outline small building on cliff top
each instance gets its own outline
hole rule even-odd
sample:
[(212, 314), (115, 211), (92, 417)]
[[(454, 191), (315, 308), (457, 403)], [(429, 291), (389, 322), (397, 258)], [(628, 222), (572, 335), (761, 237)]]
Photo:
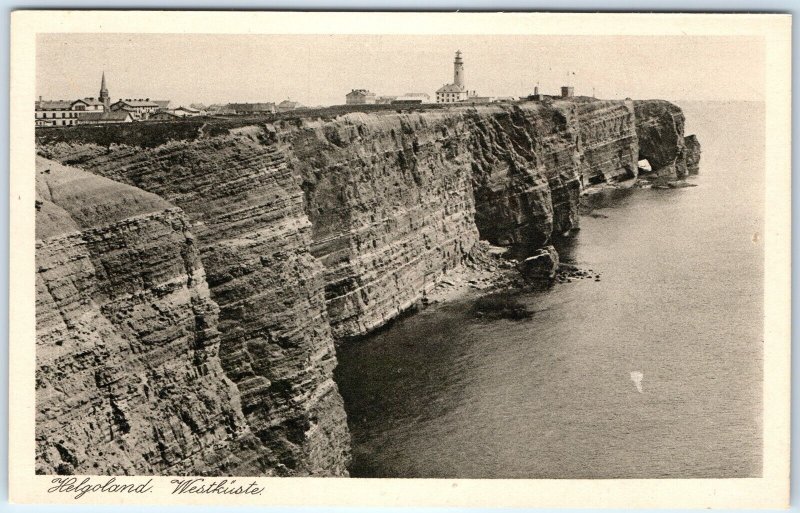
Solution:
[(398, 97), (397, 97), (390, 102), (393, 104), (421, 104), (430, 102), (430, 96), (425, 93), (407, 93), (403, 95)]
[(277, 112), (287, 112), (291, 111), (305, 108), (303, 105), (296, 101), (292, 101), (287, 99), (279, 103), (277, 107)]
[[(257, 103), (230, 103), (218, 110), (221, 113), (231, 113), (239, 115), (272, 114), (277, 112), (277, 108), (274, 102), (259, 102)], [(210, 107), (209, 110), (213, 110)]]
[(537, 101), (542, 101), (544, 96), (540, 94), (538, 83), (534, 88), (534, 92), (533, 94), (528, 96), (527, 98), (528, 100)]
[(170, 111), (166, 110), (160, 110), (150, 115), (149, 120), (176, 120), (181, 118)]
[(119, 100), (111, 105), (111, 111), (125, 111), (130, 112), (135, 120), (146, 119), (153, 113), (160, 109), (159, 104), (147, 98), (143, 99), (129, 99)]
[(364, 89), (353, 89), (348, 93), (346, 95), (346, 105), (351, 105), (376, 104), (376, 94), (368, 90)]
[(204, 113), (199, 110), (188, 107), (181, 106), (170, 111), (177, 116), (182, 117), (190, 117), (199, 116)]
[(127, 111), (111, 111), (109, 112), (94, 112), (88, 113), (78, 118), (76, 124), (80, 125), (91, 124), (125, 123), (134, 121), (133, 115)]

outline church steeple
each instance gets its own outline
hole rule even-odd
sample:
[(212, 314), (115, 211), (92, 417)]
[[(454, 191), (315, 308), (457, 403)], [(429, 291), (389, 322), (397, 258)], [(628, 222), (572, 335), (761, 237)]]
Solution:
[(105, 105), (105, 109), (108, 110), (110, 106), (110, 98), (108, 90), (106, 84), (105, 74), (103, 70), (100, 91), (99, 96), (99, 100)]

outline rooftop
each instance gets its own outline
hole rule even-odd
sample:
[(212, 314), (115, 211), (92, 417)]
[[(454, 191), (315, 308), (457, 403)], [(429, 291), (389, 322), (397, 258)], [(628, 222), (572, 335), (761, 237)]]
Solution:
[(71, 110), (74, 101), (64, 100), (44, 100), (42, 101), (36, 101), (35, 106), (36, 110)]
[(76, 101), (78, 101), (82, 102), (88, 105), (103, 105), (103, 102), (96, 98), (92, 97), (86, 97), (88, 98), (83, 98)]
[(465, 87), (454, 84), (445, 84), (435, 92), (440, 93), (453, 92), (451, 93), (465, 92)]
[(375, 93), (372, 92), (366, 89), (353, 89), (349, 94), (348, 92), (346, 96), (375, 96)]
[(110, 112), (91, 112), (80, 116), (79, 120), (98, 121), (123, 121), (130, 116), (129, 112), (125, 111), (112, 111)]
[(259, 103), (229, 103), (224, 107), (238, 111), (251, 112), (271, 112), (275, 108), (275, 104), (272, 102), (263, 102)]
[(128, 105), (132, 107), (160, 107), (160, 105), (154, 101), (152, 101), (148, 98), (146, 99), (121, 99), (115, 103), (120, 103)]

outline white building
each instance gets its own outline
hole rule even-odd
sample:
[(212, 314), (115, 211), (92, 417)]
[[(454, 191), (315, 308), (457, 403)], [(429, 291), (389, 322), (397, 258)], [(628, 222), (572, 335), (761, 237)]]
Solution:
[(64, 100), (49, 101), (41, 99), (35, 103), (35, 122), (36, 126), (71, 126), (76, 124), (79, 113), (72, 108), (74, 101)]
[(100, 112), (106, 112), (106, 107), (105, 103), (98, 98), (89, 97), (87, 98), (79, 99), (73, 103), (73, 110), (77, 111), (81, 113)]
[(471, 96), (475, 96), (475, 92), (470, 92), (466, 89), (465, 85), (464, 66), (460, 50), (455, 53), (454, 68), (454, 78), (453, 83), (446, 84), (436, 91), (436, 103), (456, 103), (467, 99)]
[(203, 114), (203, 112), (199, 110), (188, 107), (181, 106), (172, 110), (168, 111), (175, 115), (181, 117), (190, 117), (199, 116)]
[(155, 112), (160, 108), (159, 104), (147, 98), (143, 99), (129, 99), (119, 100), (111, 105), (111, 111), (125, 111), (130, 112), (133, 118), (136, 120), (148, 119), (149, 115)]

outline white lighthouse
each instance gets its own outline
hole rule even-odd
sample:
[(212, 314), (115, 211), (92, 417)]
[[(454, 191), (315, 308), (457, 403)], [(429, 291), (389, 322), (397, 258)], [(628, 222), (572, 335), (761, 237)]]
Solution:
[(453, 84), (462, 88), (465, 88), (464, 77), (464, 68), (463, 61), (460, 50), (458, 50), (455, 55), (454, 64), (454, 80)]
[(436, 91), (436, 103), (453, 103), (465, 100), (470, 96), (465, 86), (464, 65), (461, 51), (457, 50), (455, 54), (455, 58), (453, 64), (454, 68), (453, 83), (446, 84)]

